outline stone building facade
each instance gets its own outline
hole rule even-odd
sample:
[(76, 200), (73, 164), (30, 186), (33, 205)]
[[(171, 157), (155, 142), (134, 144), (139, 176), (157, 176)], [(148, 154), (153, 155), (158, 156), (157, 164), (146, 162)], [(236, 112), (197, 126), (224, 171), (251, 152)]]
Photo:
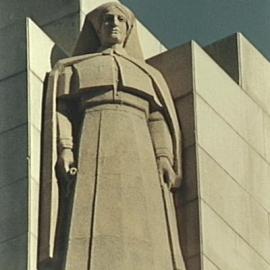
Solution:
[[(175, 197), (181, 235), (180, 241), (188, 270), (270, 270), (270, 109), (268, 105), (270, 101), (270, 66), (268, 61), (242, 34), (237, 34), (203, 47), (193, 41), (168, 51), (144, 26), (140, 25), (139, 31), (145, 57), (149, 63), (161, 70), (168, 83), (173, 95), (183, 133), (184, 184)], [(11, 270), (36, 270), (37, 261), (40, 152), (42, 101), (45, 77), (57, 60), (71, 54), (85, 14), (105, 1), (68, 0), (26, 2), (16, 1), (3, 3), (5, 12), (0, 19), (0, 53), (1, 57), (0, 70), (0, 151), (0, 269)]]

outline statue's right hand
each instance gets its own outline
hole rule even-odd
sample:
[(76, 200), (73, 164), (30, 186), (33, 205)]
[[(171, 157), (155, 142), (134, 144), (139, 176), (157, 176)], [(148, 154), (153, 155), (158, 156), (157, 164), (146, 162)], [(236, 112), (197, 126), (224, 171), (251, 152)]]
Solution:
[(61, 173), (64, 173), (62, 174), (67, 175), (72, 167), (74, 167), (74, 155), (72, 149), (66, 148), (64, 148), (61, 152), (59, 156), (58, 157), (57, 165)]

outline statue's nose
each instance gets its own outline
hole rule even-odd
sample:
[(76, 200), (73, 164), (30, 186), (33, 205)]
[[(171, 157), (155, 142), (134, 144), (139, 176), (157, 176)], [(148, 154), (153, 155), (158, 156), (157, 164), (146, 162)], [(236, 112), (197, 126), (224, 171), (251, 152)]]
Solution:
[(112, 21), (114, 26), (118, 26), (119, 24), (119, 20), (118, 16), (113, 16), (113, 20)]

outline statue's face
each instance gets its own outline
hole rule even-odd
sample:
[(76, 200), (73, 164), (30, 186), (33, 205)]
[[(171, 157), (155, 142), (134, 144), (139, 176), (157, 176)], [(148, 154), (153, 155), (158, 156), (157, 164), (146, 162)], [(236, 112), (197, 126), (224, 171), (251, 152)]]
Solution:
[(98, 33), (100, 41), (102, 46), (112, 46), (116, 44), (124, 45), (123, 44), (127, 35), (127, 20), (125, 16), (119, 10), (115, 9), (111, 10), (113, 11), (109, 11), (103, 15), (103, 19)]

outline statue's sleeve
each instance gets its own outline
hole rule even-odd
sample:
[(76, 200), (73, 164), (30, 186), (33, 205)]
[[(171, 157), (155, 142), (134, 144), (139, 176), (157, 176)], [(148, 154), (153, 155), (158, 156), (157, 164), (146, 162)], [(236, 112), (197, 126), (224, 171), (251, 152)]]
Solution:
[(167, 157), (170, 162), (173, 166), (174, 160), (173, 147), (172, 138), (167, 124), (161, 112), (159, 111), (155, 111), (150, 114), (149, 121), (148, 123), (151, 137), (156, 157), (156, 158), (163, 157)]
[(59, 76), (58, 83), (58, 87), (57, 110), (57, 138), (58, 148), (61, 152), (61, 149), (67, 148), (72, 149), (73, 147), (72, 123), (70, 114), (71, 114), (69, 106), (69, 103), (67, 98), (65, 98), (65, 95), (70, 93), (72, 71), (71, 67), (65, 67), (65, 68), (61, 73)]
[[(62, 109), (67, 105), (63, 102), (61, 102), (61, 110), (58, 110), (57, 113), (57, 138), (58, 146), (59, 150), (67, 148), (72, 149), (73, 147), (72, 124), (72, 123), (67, 113), (66, 115), (64, 110), (67, 108)], [(60, 105), (57, 106), (60, 107)]]

